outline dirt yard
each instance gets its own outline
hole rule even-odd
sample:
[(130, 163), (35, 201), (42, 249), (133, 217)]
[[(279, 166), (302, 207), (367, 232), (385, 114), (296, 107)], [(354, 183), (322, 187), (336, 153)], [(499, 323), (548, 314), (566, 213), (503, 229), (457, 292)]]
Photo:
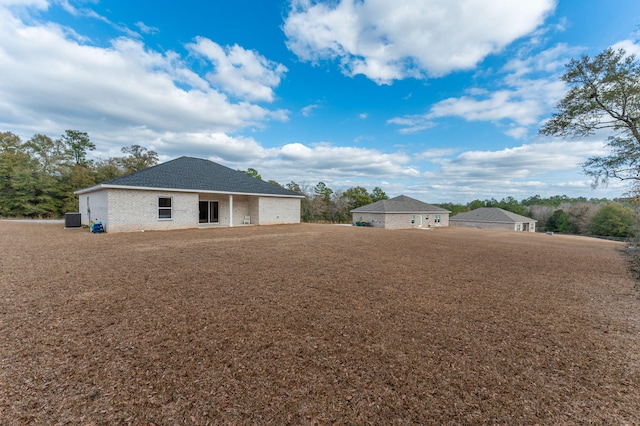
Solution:
[(324, 225), (298, 225), (119, 234), (92, 234), (85, 230), (63, 230), (62, 224), (0, 222), (0, 424), (86, 425), (325, 424), (640, 424), (640, 294), (627, 270), (620, 243), (565, 236), (451, 228), (432, 230), (392, 230)]

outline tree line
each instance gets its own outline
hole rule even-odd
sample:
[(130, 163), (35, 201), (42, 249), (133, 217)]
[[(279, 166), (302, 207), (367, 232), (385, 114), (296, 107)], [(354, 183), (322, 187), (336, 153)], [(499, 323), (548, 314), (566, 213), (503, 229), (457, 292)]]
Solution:
[(349, 188), (345, 190), (333, 190), (327, 186), (324, 182), (319, 182), (314, 187), (301, 186), (293, 182), (286, 185), (287, 188), (305, 195), (301, 208), (301, 220), (308, 222), (318, 222), (351, 223), (351, 210), (377, 201), (384, 200), (389, 198), (385, 192), (380, 188), (376, 187), (369, 193), (366, 188), (359, 186)]
[[(95, 185), (114, 178), (158, 164), (158, 154), (139, 145), (133, 145), (121, 148), (122, 156), (96, 160), (88, 158), (89, 153), (97, 149), (88, 134), (78, 130), (67, 130), (60, 138), (54, 139), (42, 134), (37, 134), (25, 141), (12, 132), (0, 132), (0, 217), (53, 218), (63, 217), (64, 213), (78, 211), (78, 201), (74, 191)], [(307, 222), (323, 222), (350, 223), (350, 210), (389, 197), (377, 186), (370, 194), (363, 186), (335, 192), (322, 181), (313, 187), (292, 182), (284, 186), (305, 196), (301, 206), (301, 220)], [(251, 176), (262, 179), (257, 170), (250, 168), (244, 172)], [(271, 179), (270, 183), (282, 186)]]
[[(593, 57), (585, 55), (566, 64), (566, 70), (560, 79), (569, 86), (569, 91), (556, 106), (557, 110), (539, 131), (541, 135), (561, 137), (580, 137), (592, 135), (599, 131), (610, 132), (605, 144), (609, 150), (606, 154), (590, 157), (581, 165), (586, 175), (591, 177), (595, 186), (606, 184), (611, 178), (630, 182), (630, 193), (635, 195), (630, 199), (614, 202), (603, 199), (570, 198), (563, 195), (546, 198), (535, 195), (519, 202), (511, 197), (500, 200), (475, 200), (465, 205), (449, 203), (440, 205), (451, 211), (452, 215), (482, 207), (498, 207), (537, 220), (537, 229), (541, 231), (612, 236), (629, 238), (637, 234), (638, 219), (637, 215), (640, 190), (640, 58), (622, 49), (615, 50), (610, 48)], [(304, 187), (292, 182), (286, 186), (306, 196), (303, 202), (303, 220), (312, 221), (325, 220), (339, 222), (349, 220), (348, 210), (358, 207), (358, 195), (365, 194), (367, 189), (358, 187), (342, 192), (333, 192), (321, 181), (314, 188)], [(371, 201), (378, 198), (368, 194)]]
[(120, 151), (126, 155), (100, 160), (90, 160), (87, 155), (96, 148), (86, 132), (75, 130), (67, 130), (59, 139), (53, 139), (46, 135), (38, 134), (23, 142), (20, 137), (10, 132), (0, 132), (0, 217), (55, 218), (62, 217), (64, 213), (78, 211), (78, 202), (74, 191), (87, 187), (157, 164), (158, 154), (138, 145), (123, 147)]
[[(538, 221), (536, 228), (539, 232), (552, 232), (581, 235), (592, 235), (628, 238), (636, 236), (636, 204), (633, 199), (610, 200), (603, 198), (569, 197), (565, 195), (559, 195), (543, 198), (538, 194), (519, 201), (512, 197), (508, 197), (498, 200), (494, 198), (482, 200), (476, 199), (465, 204), (447, 203), (435, 204), (450, 211), (450, 216), (483, 207), (497, 207)], [(377, 186), (369, 193), (366, 188), (360, 186), (352, 187), (346, 190), (332, 190), (322, 181), (314, 185), (301, 185), (293, 181), (284, 185), (270, 179), (269, 182), (287, 188), (304, 196), (301, 208), (301, 220), (305, 222), (352, 223), (351, 210), (380, 200), (388, 199), (387, 194)], [(256, 169), (250, 168), (244, 173), (262, 179), (259, 173)]]
[[(535, 195), (519, 201), (512, 197), (508, 197), (498, 200), (494, 198), (482, 200), (476, 199), (465, 204), (447, 203), (434, 204), (450, 211), (450, 216), (483, 207), (496, 207), (537, 220), (536, 231), (583, 235), (592, 235), (628, 238), (636, 236), (637, 219), (635, 199), (622, 199), (610, 200), (603, 198), (569, 197), (565, 195), (557, 195), (545, 198)], [(293, 181), (283, 186), (304, 196), (301, 209), (301, 221), (309, 222), (352, 223), (351, 210), (380, 200), (388, 199), (387, 195), (379, 186), (368, 192), (366, 188), (360, 186), (334, 191), (323, 182), (314, 185), (301, 185)], [(248, 174), (255, 176), (249, 170)]]
[(637, 203), (635, 199), (622, 199), (610, 200), (603, 198), (569, 197), (565, 195), (545, 198), (535, 195), (519, 201), (509, 196), (499, 201), (495, 199), (474, 200), (464, 205), (447, 203), (439, 205), (451, 211), (451, 215), (484, 207), (497, 207), (527, 217), (537, 220), (536, 230), (540, 232), (554, 232), (579, 235), (608, 236), (612, 237), (627, 238), (635, 237), (637, 232)]
[[(67, 130), (60, 138), (54, 139), (38, 133), (25, 142), (11, 132), (0, 133), (0, 217), (55, 218), (62, 217), (66, 212), (77, 211), (78, 203), (74, 191), (158, 164), (158, 154), (139, 145), (124, 146), (120, 151), (125, 155), (101, 160), (88, 160), (88, 154), (96, 148), (85, 131)], [(544, 198), (537, 195), (519, 201), (512, 197), (501, 199), (474, 200), (465, 204), (444, 203), (439, 206), (450, 211), (452, 215), (482, 207), (497, 207), (538, 220), (537, 229), (543, 231), (628, 237), (635, 235), (636, 216), (633, 205), (627, 200), (588, 199), (584, 197), (572, 198), (563, 195)], [(390, 197), (378, 186), (370, 191), (360, 185), (343, 190), (334, 190), (321, 181), (314, 185), (300, 184), (292, 181), (284, 185), (270, 179), (269, 182), (287, 188), (304, 196), (301, 205), (301, 221), (309, 222), (352, 223), (351, 210)], [(257, 169), (250, 168), (243, 173), (262, 179)]]
[[(378, 201), (388, 199), (387, 195), (380, 187), (376, 187), (370, 192), (365, 188), (361, 186), (352, 187), (345, 190), (333, 190), (320, 180), (316, 185), (300, 184), (293, 181), (283, 185), (272, 179), (267, 182), (289, 189), (304, 196), (301, 203), (301, 221), (319, 223), (351, 223), (351, 210)], [(254, 167), (242, 172), (252, 176), (261, 179), (259, 172)]]

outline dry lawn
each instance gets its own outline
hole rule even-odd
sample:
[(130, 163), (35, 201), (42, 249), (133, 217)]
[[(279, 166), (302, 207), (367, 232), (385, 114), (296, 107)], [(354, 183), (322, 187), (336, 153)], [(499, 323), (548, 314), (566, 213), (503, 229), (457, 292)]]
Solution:
[(85, 230), (63, 230), (61, 224), (0, 222), (0, 424), (90, 425), (321, 424), (640, 424), (640, 299), (617, 243), (582, 238), (455, 228), (432, 230), (386, 230), (325, 225), (300, 225), (95, 235)]

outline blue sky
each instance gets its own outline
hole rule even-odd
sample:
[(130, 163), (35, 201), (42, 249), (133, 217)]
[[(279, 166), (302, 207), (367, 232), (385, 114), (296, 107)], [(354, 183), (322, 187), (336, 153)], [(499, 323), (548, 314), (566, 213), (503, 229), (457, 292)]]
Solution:
[(0, 0), (0, 131), (12, 131), (26, 140), (38, 132), (57, 138), (67, 129), (86, 131), (97, 146), (94, 159), (120, 155), (120, 147), (136, 144), (155, 150), (163, 161), (185, 155), (207, 158), (236, 169), (256, 168), (264, 179), (312, 187), (321, 180), (335, 191), (355, 186), (380, 187), (391, 196), (405, 194), (430, 203), (467, 202), (475, 199), (561, 195), (614, 198), (626, 191), (618, 181), (593, 191), (579, 164), (590, 156), (604, 153), (604, 134), (574, 140), (538, 136), (540, 126), (549, 117), (567, 89), (559, 79), (569, 59), (615, 46), (639, 54), (640, 3), (635, 0), (600, 1), (596, 0), (403, 0), (342, 0), (146, 1)]

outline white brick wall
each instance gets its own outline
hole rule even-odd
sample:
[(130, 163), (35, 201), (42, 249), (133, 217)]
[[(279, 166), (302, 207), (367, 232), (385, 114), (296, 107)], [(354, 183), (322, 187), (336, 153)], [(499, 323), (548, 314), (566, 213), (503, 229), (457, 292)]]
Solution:
[[(107, 232), (120, 232), (146, 230), (156, 230), (179, 229), (197, 227), (199, 222), (198, 207), (198, 194), (189, 193), (112, 189), (109, 192), (109, 213), (106, 225)], [(159, 197), (172, 197), (172, 219), (158, 219), (158, 201)]]
[[(508, 223), (486, 222), (462, 221), (456, 220), (450, 222), (451, 226), (462, 227), (467, 227), (485, 229), (516, 231), (518, 224), (514, 223)], [(528, 232), (535, 232), (535, 222), (530, 222), (530, 226)], [(520, 232), (523, 228), (523, 223), (520, 223)]]
[[(107, 232), (122, 232), (146, 230), (159, 230), (193, 228), (199, 227), (199, 201), (217, 201), (219, 208), (219, 226), (229, 226), (229, 194), (204, 194), (163, 191), (115, 189), (105, 189), (79, 195), (79, 204), (83, 225), (88, 225), (90, 220), (99, 220), (104, 224)], [(300, 222), (300, 199), (294, 198), (263, 197), (240, 195), (233, 195), (233, 225), (242, 225), (245, 216), (251, 216), (251, 224), (283, 224)], [(158, 219), (158, 197), (170, 197), (172, 201), (172, 219)], [(88, 216), (88, 207), (91, 211), (91, 217)]]
[(362, 221), (370, 223), (372, 227), (382, 228), (386, 227), (386, 219), (384, 214), (366, 213), (354, 213), (352, 217), (352, 222), (354, 223), (358, 221)]
[(249, 196), (235, 195), (233, 197), (233, 226), (239, 225), (243, 223), (244, 216), (249, 215), (250, 210), (249, 207)]
[(259, 211), (260, 206), (259, 197), (250, 197), (249, 200), (249, 209), (248, 214), (250, 217), (250, 223), (253, 224), (259, 224)]
[(373, 227), (395, 229), (418, 227), (428, 227), (449, 226), (449, 213), (440, 213), (440, 222), (436, 224), (436, 214), (430, 213), (417, 213), (413, 214), (401, 213), (392, 213), (388, 214), (378, 213), (353, 213), (353, 222), (360, 220), (371, 223)]
[(283, 224), (300, 223), (300, 211), (301, 199), (296, 198), (259, 197), (259, 216), (258, 220), (260, 225), (277, 224)]
[(79, 195), (79, 210), (81, 214), (81, 224), (88, 227), (90, 221), (100, 221), (106, 226), (108, 222), (107, 211), (108, 213), (108, 190), (100, 190), (95, 192)]
[[(395, 228), (409, 228), (418, 227), (420, 218), (418, 214), (386, 214), (385, 221), (385, 227), (390, 229)], [(414, 223), (412, 223), (412, 216), (414, 220)]]

